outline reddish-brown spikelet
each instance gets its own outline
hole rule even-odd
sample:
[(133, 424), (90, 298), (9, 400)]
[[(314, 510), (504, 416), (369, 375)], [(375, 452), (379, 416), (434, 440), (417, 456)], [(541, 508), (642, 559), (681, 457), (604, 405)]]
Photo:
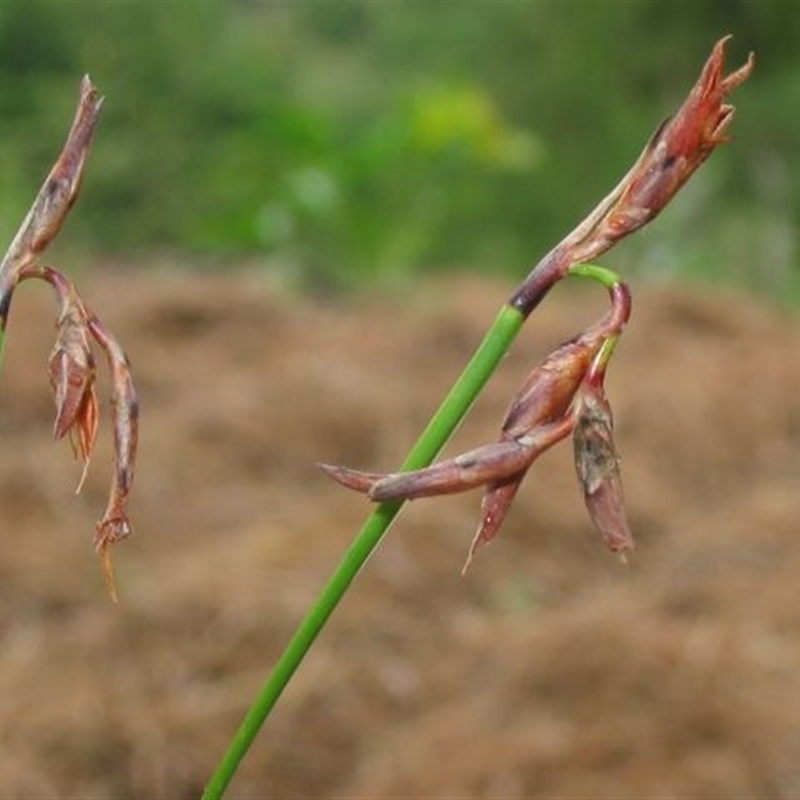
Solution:
[(341, 466), (322, 463), (316, 465), (327, 475), (342, 486), (364, 494), (369, 494), (370, 490), (375, 483), (386, 475), (382, 473), (373, 473), (356, 470)]
[(509, 300), (510, 304), (527, 316), (573, 265), (592, 261), (621, 239), (633, 233), (654, 218), (668, 203), (717, 146), (729, 140), (727, 131), (734, 114), (734, 108), (725, 102), (727, 95), (749, 77), (755, 65), (754, 54), (750, 54), (746, 63), (728, 76), (723, 76), (725, 47), (731, 36), (726, 36), (716, 43), (694, 87), (678, 111), (658, 128), (635, 163), (614, 189), (597, 205), (589, 215), (539, 262)]
[(517, 439), (529, 433), (538, 425), (544, 425), (559, 419), (565, 413), (593, 358), (602, 343), (602, 336), (592, 329), (590, 334), (584, 334), (572, 341), (562, 344), (532, 369), (518, 390), (509, 407), (501, 427), (500, 440)]
[(131, 534), (133, 530), (127, 515), (127, 503), (134, 476), (134, 469), (138, 443), (138, 426), (139, 406), (128, 359), (117, 340), (95, 315), (89, 315), (89, 331), (106, 354), (112, 376), (112, 406), (114, 437), (114, 469), (112, 483), (105, 513), (97, 525), (94, 542), (97, 551), (101, 558), (110, 595), (116, 602), (116, 597), (109, 551), (110, 546)]
[(59, 439), (69, 432), (75, 453), (87, 467), (90, 458), (96, 436), (99, 415), (97, 398), (94, 383), (94, 358), (85, 359), (86, 353), (78, 346), (65, 341), (66, 337), (60, 337), (50, 357), (48, 370), (55, 397), (57, 412), (54, 427), (54, 438)]
[(339, 466), (320, 464), (320, 468), (334, 480), (346, 487), (368, 495), (371, 500), (380, 502), (401, 499), (407, 500), (463, 492), (504, 476), (515, 474), (529, 462), (529, 448), (526, 443), (509, 440), (488, 444), (419, 470), (383, 474), (358, 471)]
[(718, 145), (728, 142), (730, 138), (726, 133), (734, 114), (734, 107), (724, 102), (726, 95), (745, 80), (751, 73), (755, 63), (753, 53), (743, 66), (728, 76), (723, 78), (725, 44), (730, 37), (726, 37), (717, 42), (694, 87), (677, 113), (660, 127), (623, 183), (618, 198), (605, 217), (604, 228), (609, 238), (615, 239), (646, 222), (663, 209), (675, 194)]
[(74, 453), (83, 463), (84, 467), (77, 491), (82, 487), (87, 471), (96, 436), (99, 416), (97, 397), (95, 387), (95, 363), (89, 344), (86, 312), (70, 282), (54, 270), (45, 267), (41, 272), (56, 290), (60, 308), (56, 325), (56, 341), (49, 358), (48, 371), (56, 402), (56, 417), (54, 425), (54, 438), (59, 439), (69, 432)]

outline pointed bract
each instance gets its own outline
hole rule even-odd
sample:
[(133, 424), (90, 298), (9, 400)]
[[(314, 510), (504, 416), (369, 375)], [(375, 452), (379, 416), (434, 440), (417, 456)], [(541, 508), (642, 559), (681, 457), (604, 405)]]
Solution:
[(369, 494), (370, 490), (374, 484), (384, 476), (382, 473), (372, 473), (355, 470), (340, 466), (320, 463), (317, 466), (327, 475), (342, 486), (364, 494)]
[(466, 573), (478, 549), (493, 540), (497, 534), (527, 473), (527, 469), (501, 481), (497, 481), (487, 484), (481, 503), (481, 518), (480, 523), (471, 543), (466, 560), (462, 569), (462, 574)]
[(410, 499), (462, 492), (481, 486), (491, 480), (499, 480), (527, 467), (530, 461), (530, 451), (526, 445), (517, 441), (511, 440), (488, 444), (425, 468), (411, 472), (391, 474), (383, 477), (372, 486), (369, 493), (371, 498), (378, 501), (403, 498)]
[(419, 470), (384, 474), (363, 472), (342, 467), (326, 465), (319, 465), (331, 478), (346, 487), (368, 495), (371, 500), (381, 502), (401, 499), (406, 500), (463, 492), (484, 484), (489, 480), (500, 479), (527, 467), (531, 458), (529, 446), (523, 442), (511, 440), (488, 444)]
[(726, 36), (717, 42), (690, 94), (675, 115), (660, 126), (633, 167), (610, 197), (594, 231), (598, 240), (612, 242), (634, 231), (659, 213), (717, 146), (730, 140), (726, 132), (733, 118), (734, 108), (724, 102), (726, 95), (750, 76), (755, 64), (752, 52), (745, 64), (727, 77), (723, 77), (725, 46), (730, 37)]

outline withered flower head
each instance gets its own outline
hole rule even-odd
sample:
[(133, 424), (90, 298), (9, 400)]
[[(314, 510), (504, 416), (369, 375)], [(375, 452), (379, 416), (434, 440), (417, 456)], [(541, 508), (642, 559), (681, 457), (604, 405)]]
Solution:
[(41, 279), (51, 284), (56, 292), (58, 306), (56, 341), (49, 360), (48, 370), (56, 401), (55, 437), (60, 438), (69, 432), (75, 454), (84, 461), (84, 470), (78, 489), (83, 483), (95, 440), (98, 422), (98, 406), (95, 385), (95, 364), (89, 341), (91, 336), (105, 352), (112, 372), (112, 405), (114, 428), (114, 477), (105, 514), (97, 526), (95, 546), (101, 558), (110, 595), (116, 601), (108, 547), (131, 533), (126, 507), (133, 476), (137, 441), (138, 405), (127, 358), (116, 340), (95, 315), (89, 312), (69, 279), (57, 270), (39, 265), (37, 260), (60, 230), (78, 195), (103, 99), (86, 75), (81, 84), (80, 96), (74, 120), (63, 148), (0, 264), (0, 332), (5, 330), (13, 293), (20, 282), (27, 279)]

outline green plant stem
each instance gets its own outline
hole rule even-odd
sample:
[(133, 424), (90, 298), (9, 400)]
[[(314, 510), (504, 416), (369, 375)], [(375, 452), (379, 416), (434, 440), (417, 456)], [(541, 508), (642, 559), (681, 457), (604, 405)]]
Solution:
[[(280, 657), (215, 770), (204, 791), (203, 800), (216, 800), (221, 797), (267, 717), (333, 611), (362, 567), (388, 530), (403, 505), (403, 500), (380, 504), (366, 521)], [(522, 326), (525, 318), (519, 311), (509, 305), (504, 305), (475, 353), (401, 466), (402, 470), (414, 470), (430, 464), (454, 432), (506, 352)]]
[(607, 268), (597, 265), (585, 263), (579, 263), (571, 266), (567, 271), (567, 276), (584, 277), (597, 281), (607, 289), (611, 289), (622, 281), (620, 276), (615, 272)]

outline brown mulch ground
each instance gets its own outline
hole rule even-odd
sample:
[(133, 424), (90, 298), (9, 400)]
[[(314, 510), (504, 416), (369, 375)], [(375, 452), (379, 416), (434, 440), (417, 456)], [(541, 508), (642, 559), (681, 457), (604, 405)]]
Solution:
[[(608, 374), (630, 515), (639, 547), (626, 568), (605, 550), (591, 529), (574, 479), (569, 443), (547, 454), (532, 470), (498, 541), (481, 551), (466, 578), (459, 572), (477, 520), (480, 492), (412, 503), (359, 577), (270, 719), (232, 786), (233, 798), (563, 797), (799, 797), (800, 784), (800, 318), (729, 293), (634, 286), (634, 314)], [(44, 367), (52, 336), (52, 302), (45, 289), (23, 288), (15, 299), (0, 394), (0, 643), (0, 796), (12, 798), (196, 798), (277, 655), (368, 511), (368, 501), (329, 482), (313, 465), (321, 460), (374, 470), (394, 469), (478, 341), (508, 290), (505, 283), (466, 278), (333, 303), (297, 299), (252, 275), (200, 278), (166, 270), (141, 276), (124, 271), (80, 275), (86, 297), (123, 340), (134, 364), (142, 401), (141, 451), (131, 509), (138, 534), (115, 551), (120, 605), (109, 604), (91, 545), (94, 523), (105, 505), (110, 436), (104, 429), (84, 492), (71, 493), (80, 472), (66, 444), (50, 442), (53, 408)], [(490, 439), (529, 363), (597, 315), (604, 301), (598, 289), (565, 286), (538, 311), (447, 452), (467, 449)]]

